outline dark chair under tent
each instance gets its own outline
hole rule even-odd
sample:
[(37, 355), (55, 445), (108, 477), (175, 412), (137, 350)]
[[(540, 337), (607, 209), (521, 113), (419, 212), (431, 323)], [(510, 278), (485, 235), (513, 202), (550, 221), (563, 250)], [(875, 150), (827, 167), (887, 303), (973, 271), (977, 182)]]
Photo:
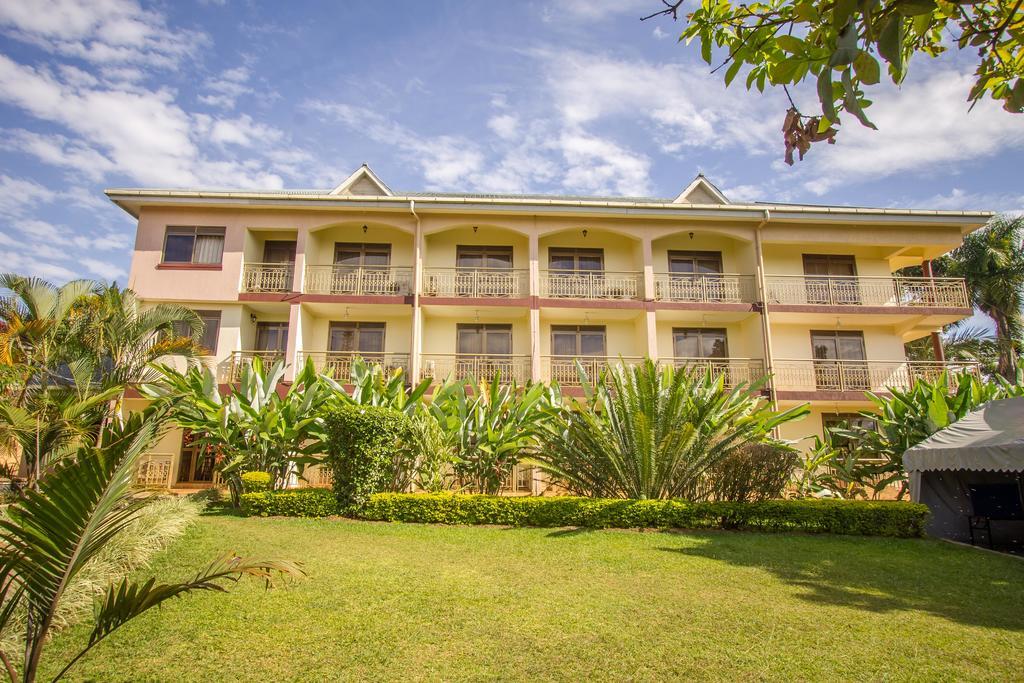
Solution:
[(1001, 483), (967, 484), (973, 513), (967, 516), (971, 542), (975, 546), (975, 531), (985, 531), (989, 547), (993, 548), (992, 521), (1017, 521), (1024, 520), (1024, 502), (1019, 482)]

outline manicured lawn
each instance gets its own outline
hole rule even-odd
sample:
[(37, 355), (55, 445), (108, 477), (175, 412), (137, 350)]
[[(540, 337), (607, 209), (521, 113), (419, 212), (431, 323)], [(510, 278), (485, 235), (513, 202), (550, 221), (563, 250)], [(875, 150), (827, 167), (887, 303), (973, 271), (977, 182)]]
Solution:
[[(565, 680), (765, 679), (830, 680), (928, 679), (1020, 680), (1024, 658), (1024, 561), (929, 541), (709, 532), (687, 534), (452, 527), (207, 516), (158, 560), (155, 569), (162, 577), (182, 577), (224, 551), (303, 561), (310, 577), (286, 589), (267, 592), (251, 581), (228, 595), (190, 596), (140, 618), (93, 651), (72, 675), (71, 680), (134, 681), (542, 679)], [(59, 636), (50, 646), (42, 679), (86, 634), (81, 626)]]

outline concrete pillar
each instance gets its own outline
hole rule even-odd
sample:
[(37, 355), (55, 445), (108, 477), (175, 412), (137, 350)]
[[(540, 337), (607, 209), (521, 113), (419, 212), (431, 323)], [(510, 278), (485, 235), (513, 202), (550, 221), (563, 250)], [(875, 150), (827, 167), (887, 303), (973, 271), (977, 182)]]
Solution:
[(646, 300), (653, 300), (655, 291), (654, 280), (654, 271), (652, 238), (648, 235), (643, 235), (641, 242), (641, 246), (643, 266), (643, 298)]
[(646, 355), (652, 360), (657, 361), (659, 356), (657, 340), (657, 326), (656, 311), (648, 309), (645, 313), (645, 319), (647, 343)]
[(300, 228), (296, 237), (296, 246), (293, 278), (292, 291), (299, 292), (303, 291), (305, 277), (306, 255), (306, 249), (308, 242), (309, 231), (305, 228)]
[(530, 316), (530, 338), (531, 360), (531, 379), (536, 382), (541, 380), (541, 341), (539, 308), (532, 306), (529, 312)]
[(291, 304), (289, 311), (288, 338), (285, 356), (286, 367), (283, 381), (290, 382), (295, 378), (298, 361), (298, 355), (301, 350), (302, 340), (302, 333), (301, 324), (302, 318), (301, 303), (296, 302)]

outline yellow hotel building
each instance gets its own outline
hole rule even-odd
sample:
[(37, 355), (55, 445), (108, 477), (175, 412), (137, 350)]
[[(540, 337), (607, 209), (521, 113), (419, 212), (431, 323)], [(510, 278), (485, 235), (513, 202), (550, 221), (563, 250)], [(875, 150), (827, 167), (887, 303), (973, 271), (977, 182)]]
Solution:
[[(569, 393), (577, 381), (574, 360), (591, 369), (650, 356), (660, 363), (711, 368), (731, 384), (771, 375), (770, 397), (781, 406), (810, 401), (811, 417), (785, 426), (781, 436), (795, 440), (819, 434), (830, 421), (869, 407), (863, 391), (908, 385), (916, 376), (929, 376), (955, 364), (907, 362), (903, 345), (972, 314), (962, 280), (894, 277), (896, 269), (922, 265), (958, 246), (965, 234), (985, 224), (990, 213), (730, 202), (711, 182), (699, 175), (675, 199), (394, 192), (365, 165), (332, 190), (230, 191), (138, 189), (108, 189), (109, 198), (139, 221), (129, 284), (145, 302), (175, 302), (195, 309), (206, 322), (205, 347), (224, 382), (250, 357), (284, 358), (292, 368), (308, 359), (344, 377), (354, 356), (405, 369), (413, 379), (469, 374), (557, 382)], [(152, 484), (201, 485), (212, 477), (179, 431), (164, 438), (150, 458)]]

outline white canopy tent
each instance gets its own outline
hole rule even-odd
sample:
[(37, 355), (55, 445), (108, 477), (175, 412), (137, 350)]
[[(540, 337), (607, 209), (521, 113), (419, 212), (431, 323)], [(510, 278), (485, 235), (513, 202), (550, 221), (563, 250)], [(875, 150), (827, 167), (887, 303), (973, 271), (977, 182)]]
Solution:
[(933, 513), (928, 530), (932, 535), (960, 540), (972, 538), (969, 516), (979, 515), (1007, 522), (999, 532), (1024, 538), (1024, 521), (1013, 521), (1011, 506), (1001, 505), (1010, 517), (1004, 518), (977, 510), (982, 496), (1012, 496), (1015, 489), (1018, 509), (1021, 504), (1021, 483), (1024, 478), (1024, 398), (1013, 398), (988, 403), (905, 452), (903, 462), (909, 476), (912, 500), (927, 504)]

